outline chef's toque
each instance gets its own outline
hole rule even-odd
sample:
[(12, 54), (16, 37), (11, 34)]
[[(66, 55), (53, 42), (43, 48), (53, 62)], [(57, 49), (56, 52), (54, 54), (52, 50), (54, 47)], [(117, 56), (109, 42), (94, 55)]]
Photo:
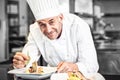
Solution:
[(56, 16), (60, 14), (59, 4), (58, 0), (27, 0), (28, 4), (30, 7), (36, 20), (39, 20), (52, 17)]

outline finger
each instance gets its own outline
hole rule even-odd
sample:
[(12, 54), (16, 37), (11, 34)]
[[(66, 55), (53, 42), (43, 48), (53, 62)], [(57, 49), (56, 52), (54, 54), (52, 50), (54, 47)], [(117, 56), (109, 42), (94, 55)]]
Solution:
[(64, 72), (71, 72), (72, 71), (71, 66), (68, 66), (68, 64), (65, 68)]
[(57, 67), (58, 70), (64, 62), (60, 62)]
[(26, 65), (24, 63), (20, 61), (15, 61), (14, 59), (13, 64), (13, 66), (17, 68), (22, 68)]
[(13, 66), (16, 68), (24, 68), (24, 65), (18, 65), (17, 63), (13, 63)]
[(66, 71), (65, 65), (66, 66), (63, 62), (61, 65), (57, 70), (58, 73), (61, 73)]
[(65, 66), (65, 67), (59, 72), (64, 73), (68, 72), (69, 68)]
[(25, 62), (24, 61), (20, 61), (15, 59), (13, 59), (13, 63), (20, 65), (25, 65)]
[(28, 60), (29, 59), (28, 56), (20, 52), (18, 52), (14, 55), (14, 59), (24, 61), (24, 60)]
[(14, 60), (19, 61), (24, 61), (24, 58), (23, 57), (19, 55), (15, 55), (14, 58)]
[(18, 60), (13, 58), (13, 63), (17, 62)]
[[(64, 65), (64, 68), (59, 72), (63, 72), (61, 73), (65, 72), (63, 73), (69, 72), (73, 71), (72, 70), (70, 66), (68, 65)], [(62, 66), (61, 65), (61, 67), (62, 67)]]
[(28, 58), (30, 57), (25, 54), (20, 52), (18, 52), (15, 54), (21, 56), (26, 60), (30, 59)]

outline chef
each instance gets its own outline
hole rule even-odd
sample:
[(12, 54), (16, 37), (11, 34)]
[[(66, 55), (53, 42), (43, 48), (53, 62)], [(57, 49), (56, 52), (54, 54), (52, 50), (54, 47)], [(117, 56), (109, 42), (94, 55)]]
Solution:
[(93, 74), (98, 72), (99, 67), (98, 64), (96, 52), (93, 40), (90, 29), (87, 23), (79, 17), (73, 14), (69, 13), (63, 13), (60, 8), (60, 6), (58, 0), (27, 0), (28, 4), (30, 7), (34, 15), (36, 20), (35, 23), (34, 23), (30, 25), (30, 29), (28, 37), (28, 40), (25, 46), (24, 47), (22, 52), (16, 52), (13, 59), (13, 66), (16, 68), (21, 68), (25, 67), (25, 60), (26, 62), (29, 58), (30, 56), (31, 62), (34, 62), (36, 59), (36, 61), (42, 56), (49, 66), (54, 67), (58, 67), (57, 70), (58, 73), (61, 73), (71, 71), (80, 71), (80, 72), (83, 76), (87, 77), (87, 75), (93, 73)]

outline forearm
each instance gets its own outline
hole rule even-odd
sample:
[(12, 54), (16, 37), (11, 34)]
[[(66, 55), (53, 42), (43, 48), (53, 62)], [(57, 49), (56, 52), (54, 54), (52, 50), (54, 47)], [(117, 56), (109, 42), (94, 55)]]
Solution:
[(76, 65), (77, 63), (79, 70), (80, 72), (81, 70), (81, 73), (87, 76), (87, 74), (92, 73), (96, 73), (97, 72), (99, 68), (98, 64), (96, 51), (93, 40), (90, 29), (88, 25), (84, 24), (84, 28), (82, 27), (81, 26), (79, 30), (82, 30), (77, 32), (79, 32), (79, 35), (77, 35), (78, 37), (77, 45), (78, 49), (78, 55), (79, 53), (78, 58)]
[(78, 65), (79, 71), (85, 75), (89, 74), (90, 73), (96, 73), (98, 71), (99, 67), (97, 59), (97, 56), (94, 46), (92, 45), (85, 46), (79, 45), (79, 55), (78, 60), (76, 64)]
[(87, 63), (86, 64), (81, 62), (77, 62), (76, 65), (77, 65), (79, 70), (83, 75), (87, 77), (88, 75), (89, 77), (89, 74), (97, 73), (99, 68), (98, 64), (96, 63), (97, 64), (91, 63), (93, 64)]

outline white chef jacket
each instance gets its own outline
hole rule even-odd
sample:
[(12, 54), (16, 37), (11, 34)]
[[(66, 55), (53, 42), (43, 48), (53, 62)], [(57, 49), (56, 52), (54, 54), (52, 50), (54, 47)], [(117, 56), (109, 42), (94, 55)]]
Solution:
[(64, 16), (63, 22), (62, 31), (60, 38), (53, 40), (48, 39), (40, 30), (39, 26), (37, 22), (33, 24), (30, 25), (30, 32), (28, 37), (28, 41), (24, 47), (23, 52), (23, 53), (27, 53), (29, 52), (30, 57), (31, 55), (31, 60), (38, 60), (41, 55), (42, 55), (45, 61), (51, 66), (57, 66), (59, 62), (63, 61), (68, 62), (72, 62), (77, 64), (80, 72), (84, 75), (86, 76), (90, 73), (95, 73), (97, 72), (99, 67), (98, 64), (96, 52), (93, 41), (91, 34), (90, 28), (89, 27), (87, 23), (77, 16), (72, 14), (63, 14)]

